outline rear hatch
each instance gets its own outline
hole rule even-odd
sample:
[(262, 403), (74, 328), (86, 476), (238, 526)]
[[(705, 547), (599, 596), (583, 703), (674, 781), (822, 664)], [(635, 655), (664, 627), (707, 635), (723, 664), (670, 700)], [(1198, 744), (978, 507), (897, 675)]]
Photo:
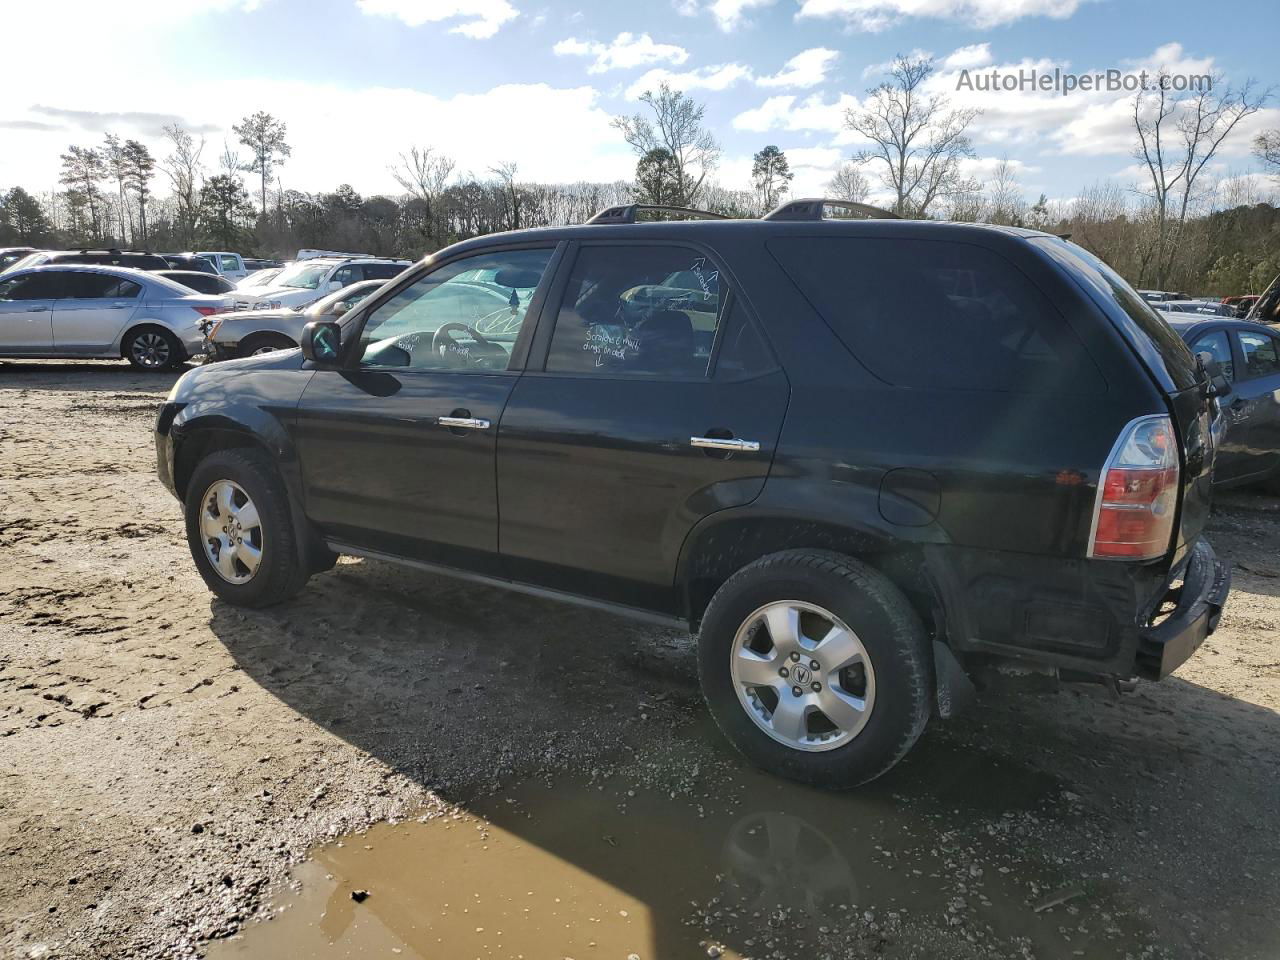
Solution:
[(1164, 393), (1182, 448), (1180, 512), (1177, 551), (1179, 556), (1196, 541), (1207, 521), (1212, 495), (1213, 440), (1212, 421), (1216, 407), (1210, 395), (1207, 375), (1180, 336), (1117, 272), (1079, 246), (1054, 237), (1036, 237), (1032, 242), (1072, 275), (1110, 319), (1136, 353)]

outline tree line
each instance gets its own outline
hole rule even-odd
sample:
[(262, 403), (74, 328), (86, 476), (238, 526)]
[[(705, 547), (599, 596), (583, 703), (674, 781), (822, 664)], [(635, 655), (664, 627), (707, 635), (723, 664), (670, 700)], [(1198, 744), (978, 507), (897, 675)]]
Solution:
[[(283, 188), (278, 174), (292, 154), (286, 122), (262, 110), (242, 118), (217, 157), (208, 157), (208, 143), (176, 123), (163, 130), (167, 153), (157, 160), (144, 143), (107, 134), (100, 145), (71, 145), (61, 156), (60, 190), (38, 198), (17, 185), (0, 194), (0, 245), (128, 246), (158, 250), (220, 248), (284, 257), (300, 247), (321, 247), (416, 258), (465, 238), (502, 230), (582, 222), (606, 206), (629, 202), (700, 208), (735, 217), (760, 216), (787, 198), (794, 176), (784, 151), (769, 143), (754, 154), (749, 183), (735, 187), (716, 180), (723, 149), (704, 120), (704, 105), (664, 83), (640, 96), (641, 111), (612, 121), (637, 158), (632, 181), (541, 184), (520, 179), (517, 161), (501, 160), (481, 173), (460, 171), (452, 158), (428, 145), (411, 145), (388, 166), (402, 192), (395, 196), (362, 196), (347, 183), (319, 194)], [(1178, 93), (1160, 82), (1132, 97), (1133, 156), (1144, 175), (1130, 188), (1109, 180), (1086, 186), (1070, 200), (1029, 202), (1018, 179), (1017, 164), (1005, 157), (984, 181), (972, 175), (975, 152), (968, 132), (981, 111), (955, 107), (927, 85), (937, 66), (928, 56), (898, 56), (884, 79), (844, 116), (844, 125), (866, 145), (843, 163), (825, 187), (825, 196), (866, 203), (875, 198), (899, 216), (1022, 225), (1069, 235), (1141, 286), (1215, 293), (1255, 292), (1279, 271), (1280, 212), (1273, 203), (1275, 192), (1248, 178), (1214, 178), (1214, 162), (1224, 141), (1273, 95), (1250, 81), (1233, 88), (1218, 77), (1210, 88)], [(1280, 130), (1259, 134), (1253, 152), (1264, 171), (1280, 178)]]

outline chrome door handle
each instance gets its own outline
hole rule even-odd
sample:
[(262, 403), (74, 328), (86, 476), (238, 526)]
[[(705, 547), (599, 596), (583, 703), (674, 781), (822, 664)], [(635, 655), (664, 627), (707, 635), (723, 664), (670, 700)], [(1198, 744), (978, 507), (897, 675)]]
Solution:
[(441, 426), (453, 428), (476, 429), (489, 429), (491, 424), (489, 420), (480, 418), (447, 416), (437, 417), (437, 424)]
[(726, 439), (706, 437), (690, 437), (690, 446), (729, 451), (758, 452), (760, 448), (759, 442), (739, 439)]

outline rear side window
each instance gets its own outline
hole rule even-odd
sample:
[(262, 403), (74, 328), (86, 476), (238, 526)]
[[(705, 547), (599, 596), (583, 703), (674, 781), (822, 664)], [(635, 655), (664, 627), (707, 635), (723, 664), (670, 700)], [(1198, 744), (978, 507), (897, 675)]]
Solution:
[(1055, 238), (1036, 238), (1033, 242), (1063, 267), (1097, 297), (1116, 306), (1136, 330), (1136, 336), (1145, 337), (1158, 354), (1175, 388), (1181, 390), (1194, 386), (1198, 382), (1194, 358), (1185, 343), (1161, 316), (1118, 274), (1102, 261), (1077, 245)]
[(397, 276), (406, 269), (404, 265), (396, 264), (387, 264), (367, 263), (363, 265), (364, 279), (377, 280), (386, 280)]
[(556, 320), (545, 370), (552, 372), (659, 378), (705, 377), (723, 304), (718, 268), (700, 253), (684, 246), (584, 246), (575, 261)]
[(768, 248), (849, 351), (876, 376), (894, 385), (925, 388), (1026, 392), (1084, 393), (1105, 389), (1099, 373), (1071, 328), (1037, 287), (1000, 255), (975, 245), (954, 242), (842, 237), (795, 237), (770, 240)]
[(61, 296), (70, 299), (135, 299), (141, 291), (141, 286), (134, 281), (106, 274), (86, 273), (73, 273), (68, 276), (67, 290)]
[(1280, 373), (1280, 353), (1277, 349), (1277, 341), (1267, 334), (1248, 331), (1239, 331), (1238, 337), (1245, 364), (1245, 376), (1249, 378), (1273, 376)]

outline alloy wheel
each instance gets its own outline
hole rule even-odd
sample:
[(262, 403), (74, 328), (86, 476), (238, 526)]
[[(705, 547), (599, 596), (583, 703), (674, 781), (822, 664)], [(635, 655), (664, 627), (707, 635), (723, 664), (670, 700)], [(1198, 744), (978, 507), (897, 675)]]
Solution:
[(730, 671), (739, 702), (756, 725), (773, 739), (793, 749), (809, 752), (830, 750), (848, 743), (863, 730), (872, 712), (875, 698), (875, 677), (869, 655), (855, 632), (829, 611), (817, 605), (799, 601), (777, 601), (761, 607), (748, 616), (737, 631), (730, 652)]
[(139, 366), (150, 368), (156, 368), (168, 366), (171, 359), (171, 354), (169, 342), (163, 335), (155, 332), (143, 332), (134, 337), (130, 347), (131, 356)]
[(234, 584), (244, 584), (252, 579), (260, 567), (264, 545), (262, 524), (256, 507), (241, 486), (229, 480), (218, 480), (209, 486), (201, 500), (199, 524), (201, 537), (206, 556), (212, 566), (224, 580)]

